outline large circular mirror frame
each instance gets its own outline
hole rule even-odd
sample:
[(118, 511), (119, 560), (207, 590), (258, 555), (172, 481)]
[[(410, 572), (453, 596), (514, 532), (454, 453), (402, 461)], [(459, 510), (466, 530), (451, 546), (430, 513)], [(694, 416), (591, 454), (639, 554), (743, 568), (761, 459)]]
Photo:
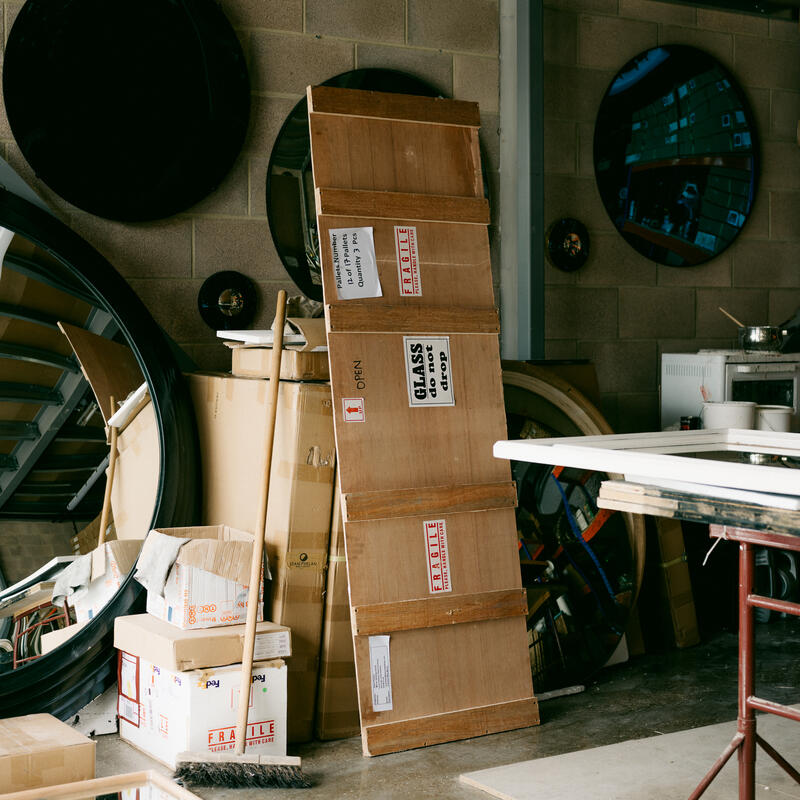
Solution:
[[(0, 187), (0, 225), (46, 251), (64, 267), (64, 277), (94, 299), (114, 319), (132, 351), (147, 381), (155, 412), (162, 459), (151, 527), (168, 527), (195, 523), (199, 517), (199, 446), (190, 395), (164, 335), (138, 297), (111, 265), (77, 234), (44, 210)], [(144, 592), (140, 584), (130, 575), (99, 615), (56, 650), (2, 675), (0, 682), (0, 718), (33, 713), (50, 713), (64, 720), (107, 689), (116, 679), (116, 652), (113, 647), (113, 620), (118, 615), (144, 611)]]
[(668, 45), (645, 51), (627, 63), (612, 80), (598, 111), (594, 136), (594, 162), (598, 191), (615, 227), (632, 247), (649, 259), (670, 266), (693, 266), (714, 258), (732, 243), (752, 211), (758, 176), (758, 142), (752, 113), (743, 92), (729, 72), (711, 56), (690, 46)]

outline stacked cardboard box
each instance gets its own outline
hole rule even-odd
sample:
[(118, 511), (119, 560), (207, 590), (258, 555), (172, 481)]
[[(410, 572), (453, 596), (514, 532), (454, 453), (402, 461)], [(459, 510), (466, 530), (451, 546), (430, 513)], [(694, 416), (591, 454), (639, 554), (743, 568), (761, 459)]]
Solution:
[[(120, 738), (174, 769), (179, 752), (218, 752), (234, 749), (237, 720), (249, 576), (253, 547), (253, 535), (224, 525), (151, 531), (145, 543), (136, 577), (147, 585), (147, 614), (119, 617), (115, 622), (115, 645), (119, 651), (118, 682), (118, 707)], [(282, 658), (292, 654), (288, 627), (261, 621), (256, 630), (246, 746), (249, 753), (286, 755), (286, 666)], [(258, 619), (262, 617), (263, 592), (259, 597)], [(173, 539), (186, 540), (175, 552)]]
[[(330, 386), (324, 383), (281, 381), (280, 385), (265, 537), (265, 550), (273, 582), (265, 601), (267, 617), (292, 629), (293, 651), (288, 677), (288, 734), (290, 743), (312, 739), (317, 688), (325, 580), (334, 480), (335, 449)], [(226, 374), (191, 374), (189, 383), (198, 424), (203, 467), (203, 521), (207, 526), (224, 522), (254, 533), (258, 519), (259, 476), (263, 474), (263, 446), (267, 416), (268, 382), (260, 378), (237, 377)]]

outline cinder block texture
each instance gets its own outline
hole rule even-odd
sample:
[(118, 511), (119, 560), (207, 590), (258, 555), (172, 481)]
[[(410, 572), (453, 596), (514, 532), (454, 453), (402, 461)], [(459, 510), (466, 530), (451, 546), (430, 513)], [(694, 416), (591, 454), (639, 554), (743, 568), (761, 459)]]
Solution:
[(368, 68), (382, 68), (402, 71), (421, 79), (446, 96), (453, 96), (453, 54), (438, 51), (365, 43), (357, 43), (356, 48), (356, 64), (359, 69)]
[(651, 0), (619, 0), (619, 10), (620, 16), (660, 23), (693, 26), (697, 23), (697, 10), (687, 5), (679, 5)]
[(658, 26), (654, 23), (610, 17), (599, 17), (581, 16), (579, 21), (578, 36), (578, 61), (580, 65), (604, 69), (618, 69), (627, 61), (639, 53), (658, 44)]
[(453, 98), (479, 103), (482, 120), (488, 114), (496, 114), (499, 110), (499, 64), (496, 58), (488, 58), (457, 54), (453, 58)]
[(456, 5), (439, 0), (408, 0), (408, 45), (465, 52), (497, 54), (499, 45), (499, 0), (461, 0)]
[(230, 23), (236, 28), (258, 28), (287, 31), (302, 32), (303, 28), (303, 0), (227, 0), (223, 4), (223, 9)]
[(402, 43), (405, 35), (405, 10), (403, 0), (337, 0), (333, 3), (328, 0), (306, 0), (306, 33), (317, 34), (369, 41)]
[(626, 287), (619, 290), (619, 331), (621, 339), (654, 339), (666, 337), (689, 337), (694, 335), (694, 291), (689, 288), (678, 288), (656, 287), (630, 288)]

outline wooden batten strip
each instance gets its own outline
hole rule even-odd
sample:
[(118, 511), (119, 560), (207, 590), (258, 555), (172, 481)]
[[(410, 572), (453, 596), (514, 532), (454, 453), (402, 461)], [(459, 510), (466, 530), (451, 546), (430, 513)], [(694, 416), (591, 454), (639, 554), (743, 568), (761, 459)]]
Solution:
[(424, 194), (320, 187), (316, 189), (318, 215), (385, 218), (415, 221), (425, 221), (488, 225), (490, 221), (489, 203), (481, 196), (474, 197)]
[(527, 594), (525, 589), (511, 589), (476, 593), (468, 595), (448, 595), (421, 599), (354, 606), (351, 610), (351, 622), (354, 635), (368, 635), (383, 634), (397, 631), (436, 627), (462, 623), (500, 619), (527, 614)]
[(480, 127), (479, 105), (474, 102), (392, 93), (385, 93), (324, 86), (313, 86), (307, 88), (308, 112), (383, 119), (475, 127)]
[(375, 725), (366, 726), (362, 732), (363, 749), (366, 755), (372, 756), (472, 737), (537, 725), (539, 721), (538, 701), (534, 697), (502, 703)]
[(348, 301), (346, 305), (328, 305), (325, 310), (328, 333), (348, 332), (442, 334), (456, 333), (479, 334), (499, 334), (499, 319), (496, 309), (449, 307), (435, 307), (365, 304)]
[(517, 495), (515, 483), (510, 481), (494, 483), (365, 492), (350, 492), (342, 495), (343, 518), (348, 522), (427, 515), (436, 516), (443, 514), (482, 511), (517, 507)]

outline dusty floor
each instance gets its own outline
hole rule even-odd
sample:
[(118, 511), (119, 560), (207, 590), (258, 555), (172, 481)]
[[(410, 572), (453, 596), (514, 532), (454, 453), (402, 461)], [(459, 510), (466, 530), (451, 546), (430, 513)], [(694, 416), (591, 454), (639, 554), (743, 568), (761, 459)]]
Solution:
[[(359, 738), (323, 743), (319, 742), (290, 748), (290, 753), (303, 756), (303, 767), (314, 783), (314, 788), (294, 793), (303, 798), (435, 798), (446, 800), (489, 797), (484, 792), (457, 783), (460, 773), (732, 720), (736, 718), (737, 635), (723, 632), (692, 648), (639, 656), (626, 663), (603, 670), (581, 694), (548, 700), (540, 705), (541, 726), (369, 759), (362, 757)], [(757, 694), (782, 703), (800, 703), (800, 620), (788, 619), (757, 626)], [(98, 737), (98, 776), (149, 768), (168, 771), (112, 735)], [(207, 800), (252, 800), (279, 795), (290, 790), (234, 790), (201, 788), (194, 791)], [(797, 763), (799, 754), (784, 754)], [(641, 797), (649, 796), (644, 786)]]

